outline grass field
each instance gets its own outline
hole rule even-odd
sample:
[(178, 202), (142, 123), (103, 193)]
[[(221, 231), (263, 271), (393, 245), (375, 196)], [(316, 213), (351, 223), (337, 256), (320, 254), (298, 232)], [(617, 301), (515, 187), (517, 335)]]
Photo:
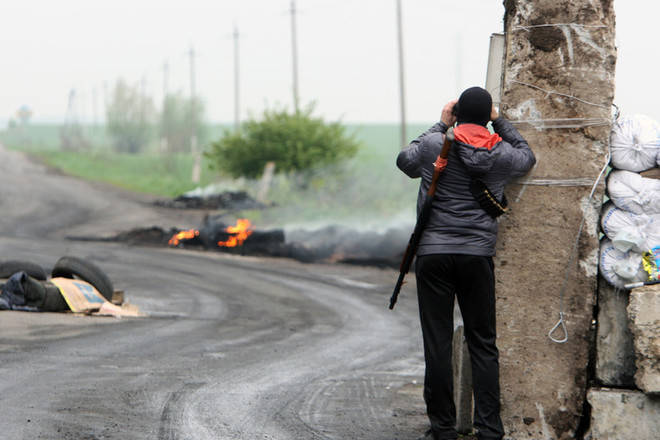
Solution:
[[(418, 182), (405, 177), (395, 166), (396, 155), (400, 149), (398, 125), (393, 124), (346, 125), (347, 133), (353, 133), (362, 145), (355, 157), (339, 166), (318, 170), (305, 188), (301, 188), (292, 177), (280, 176), (275, 177), (268, 199), (275, 205), (270, 210), (244, 213), (261, 224), (345, 223), (366, 228), (383, 228), (402, 221), (409, 222), (414, 218), (414, 204)], [(92, 145), (88, 152), (65, 152), (59, 150), (59, 126), (31, 126), (28, 130), (0, 132), (0, 141), (9, 148), (26, 151), (65, 173), (91, 180), (107, 182), (130, 190), (169, 197), (177, 196), (196, 187), (191, 180), (192, 158), (190, 154), (160, 154), (153, 152), (138, 154), (119, 154), (110, 151), (105, 133), (101, 128), (85, 128)], [(216, 184), (222, 189), (245, 190), (255, 195), (257, 182), (223, 177), (210, 168), (209, 159), (203, 158), (201, 186)], [(430, 124), (408, 126), (410, 139), (427, 129)], [(217, 125), (208, 127), (209, 139), (217, 138), (225, 127)]]

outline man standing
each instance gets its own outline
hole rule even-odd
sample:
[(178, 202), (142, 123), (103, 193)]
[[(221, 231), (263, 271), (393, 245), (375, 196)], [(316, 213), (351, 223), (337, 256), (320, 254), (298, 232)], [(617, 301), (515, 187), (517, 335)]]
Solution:
[[(479, 440), (501, 440), (504, 434), (500, 413), (499, 366), (496, 342), (494, 256), (497, 233), (497, 215), (505, 209), (504, 186), (509, 179), (526, 174), (535, 163), (534, 154), (517, 130), (493, 108), (491, 95), (483, 88), (473, 87), (464, 91), (458, 100), (449, 101), (442, 110), (441, 121), (415, 140), (398, 155), (397, 166), (411, 178), (421, 178), (418, 200), (419, 211), (432, 179), (435, 160), (442, 148), (448, 127), (457, 124), (447, 166), (439, 178), (431, 212), (418, 247), (416, 266), (417, 289), (426, 364), (424, 395), (431, 426), (424, 439), (456, 439), (456, 412), (453, 399), (452, 348), (454, 298), (456, 296), (463, 317), (465, 333), (471, 360), (475, 406), (474, 423)], [(486, 125), (490, 120), (495, 133), (491, 134)]]

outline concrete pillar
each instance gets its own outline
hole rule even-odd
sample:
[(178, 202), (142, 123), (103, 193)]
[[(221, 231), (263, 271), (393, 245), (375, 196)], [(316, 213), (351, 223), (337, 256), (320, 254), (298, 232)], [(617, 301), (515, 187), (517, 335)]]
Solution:
[[(586, 392), (587, 367), (593, 338), (591, 327), (597, 280), (598, 218), (604, 186), (600, 185), (592, 202), (587, 202), (591, 187), (558, 185), (570, 179), (583, 178), (595, 180), (606, 160), (608, 147), (615, 72), (614, 12), (611, 0), (505, 0), (506, 51), (501, 114), (510, 120), (533, 121), (518, 125), (537, 157), (538, 164), (526, 178), (547, 185), (514, 183), (506, 190), (512, 211), (501, 220), (496, 262), (498, 323), (503, 420), (509, 439), (572, 439), (580, 421)], [(569, 273), (563, 306), (569, 341), (561, 345), (550, 341), (547, 334), (559, 318), (560, 292), (583, 215), (585, 223)], [(566, 128), (586, 123), (586, 119), (601, 121), (597, 126)]]

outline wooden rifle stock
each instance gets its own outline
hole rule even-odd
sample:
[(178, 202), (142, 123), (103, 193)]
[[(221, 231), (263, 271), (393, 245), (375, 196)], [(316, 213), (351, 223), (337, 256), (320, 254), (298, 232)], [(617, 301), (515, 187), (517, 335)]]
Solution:
[(392, 310), (396, 303), (406, 275), (409, 271), (420, 241), (422, 233), (430, 215), (431, 207), (435, 193), (439, 176), (444, 170), (446, 166), (450, 148), (454, 138), (453, 128), (449, 128), (446, 134), (442, 149), (434, 164), (434, 174), (416, 222), (415, 228), (410, 238), (400, 266), (400, 273), (390, 300), (389, 309)]

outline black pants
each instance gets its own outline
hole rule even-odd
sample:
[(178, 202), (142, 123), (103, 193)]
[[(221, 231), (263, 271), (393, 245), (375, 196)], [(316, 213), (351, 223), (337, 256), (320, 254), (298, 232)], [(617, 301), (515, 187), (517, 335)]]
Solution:
[(495, 294), (494, 265), (491, 257), (451, 254), (438, 254), (418, 257), (416, 264), (417, 288), (426, 364), (424, 395), (432, 430), (436, 439), (456, 439), (456, 411), (453, 399), (452, 348), (454, 296), (458, 299), (464, 322), (464, 329), (471, 360), (475, 409), (474, 424), (480, 439), (501, 439), (504, 435), (500, 414), (499, 364), (496, 343)]

